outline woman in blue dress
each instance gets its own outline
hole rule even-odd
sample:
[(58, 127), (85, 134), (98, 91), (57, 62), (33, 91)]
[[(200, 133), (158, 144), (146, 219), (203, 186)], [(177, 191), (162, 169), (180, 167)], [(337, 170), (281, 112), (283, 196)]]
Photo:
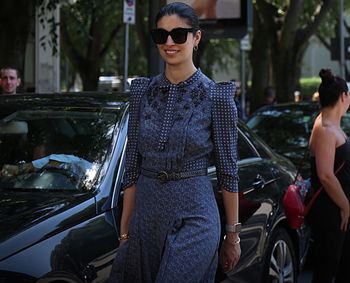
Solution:
[(226, 237), (222, 246), (220, 258), (224, 272), (233, 270), (240, 256), (238, 212), (237, 157), (236, 149), (237, 137), (237, 113), (234, 101), (235, 83), (215, 83), (194, 66), (192, 58), (193, 51), (197, 50), (201, 37), (198, 18), (193, 9), (184, 3), (171, 3), (161, 9), (156, 18), (156, 28), (150, 32), (166, 65), (164, 73), (152, 78), (140, 78), (133, 81), (131, 86), (130, 113), (126, 159), (126, 169), (123, 182), (124, 196), (119, 240), (120, 244), (111, 275), (111, 282), (214, 282), (218, 261), (218, 251), (220, 235), (220, 219), (212, 185), (207, 173), (210, 158), (213, 154), (216, 162), (218, 185), (222, 190), (226, 216)]

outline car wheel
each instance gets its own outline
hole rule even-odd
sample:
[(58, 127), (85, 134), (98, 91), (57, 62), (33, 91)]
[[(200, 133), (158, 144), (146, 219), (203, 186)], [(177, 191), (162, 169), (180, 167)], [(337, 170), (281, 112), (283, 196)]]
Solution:
[(281, 228), (277, 228), (272, 234), (267, 249), (266, 256), (264, 264), (264, 277), (262, 282), (280, 283), (284, 283), (288, 282), (292, 283), (296, 282), (297, 277), (296, 258), (293, 244), (290, 237), (285, 229)]

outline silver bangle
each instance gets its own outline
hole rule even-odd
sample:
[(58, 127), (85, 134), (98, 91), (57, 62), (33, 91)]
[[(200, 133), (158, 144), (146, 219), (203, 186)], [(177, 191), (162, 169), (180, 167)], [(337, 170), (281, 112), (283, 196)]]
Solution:
[(226, 237), (226, 234), (224, 237), (225, 242), (226, 242), (232, 245), (236, 245), (240, 243), (241, 239), (240, 241), (240, 237), (237, 237), (237, 239), (233, 241), (229, 241)]

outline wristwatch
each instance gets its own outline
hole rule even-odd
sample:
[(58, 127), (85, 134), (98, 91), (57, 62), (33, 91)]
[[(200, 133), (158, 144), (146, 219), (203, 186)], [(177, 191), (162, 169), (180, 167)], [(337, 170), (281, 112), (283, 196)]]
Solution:
[(235, 223), (237, 224), (230, 225), (226, 224), (226, 232), (230, 232), (237, 233), (241, 232), (242, 224), (240, 223)]

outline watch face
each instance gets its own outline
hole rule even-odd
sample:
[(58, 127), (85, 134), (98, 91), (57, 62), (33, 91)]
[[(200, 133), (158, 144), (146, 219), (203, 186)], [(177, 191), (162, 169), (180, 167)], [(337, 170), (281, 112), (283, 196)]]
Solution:
[(241, 223), (238, 223), (234, 225), (235, 229), (235, 233), (236, 231), (237, 233), (241, 231), (242, 225)]

